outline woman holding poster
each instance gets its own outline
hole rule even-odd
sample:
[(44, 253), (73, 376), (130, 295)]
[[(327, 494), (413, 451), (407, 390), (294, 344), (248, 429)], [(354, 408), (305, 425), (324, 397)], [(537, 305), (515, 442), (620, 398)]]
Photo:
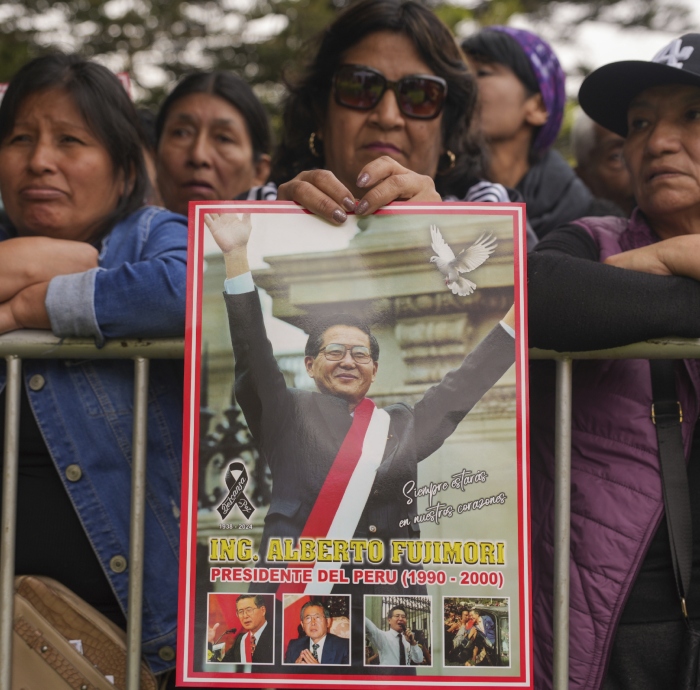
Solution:
[[(481, 179), (483, 154), (471, 124), (476, 102), (476, 84), (449, 29), (426, 7), (411, 0), (363, 0), (350, 6), (323, 32), (321, 42), (302, 79), (292, 87), (285, 107), (282, 140), (273, 158), (271, 179), (279, 185), (277, 199), (294, 201), (335, 224), (345, 223), (348, 211), (364, 217), (394, 200), (421, 201), (455, 200), (497, 202), (520, 201), (519, 193)], [(269, 198), (269, 186), (252, 190), (248, 198)]]

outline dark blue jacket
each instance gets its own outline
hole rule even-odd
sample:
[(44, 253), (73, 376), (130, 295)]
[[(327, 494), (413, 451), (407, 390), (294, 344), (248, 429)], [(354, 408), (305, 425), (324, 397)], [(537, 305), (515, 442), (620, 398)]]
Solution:
[[(349, 664), (349, 640), (327, 632), (322, 653), (320, 664), (341, 664), (345, 665)], [(297, 639), (291, 640), (288, 645), (284, 660), (285, 663), (294, 663), (304, 649), (310, 649), (310, 639), (307, 635)]]
[[(134, 363), (129, 360), (36, 360), (24, 360), (22, 373), (33, 412), (51, 456), (95, 552), (123, 609), (127, 610), (129, 568), (115, 567), (114, 556), (128, 557), (134, 386)], [(54, 277), (49, 284), (46, 305), (54, 333), (59, 336), (94, 337), (98, 346), (107, 338), (165, 337), (183, 335), (186, 291), (187, 228), (185, 217), (149, 206), (134, 213), (116, 225), (102, 242), (98, 268), (82, 273)], [(144, 589), (143, 596), (143, 653), (155, 672), (173, 667), (177, 622), (177, 605), (183, 373), (182, 361), (152, 361), (149, 385)], [(83, 473), (77, 481), (66, 479), (66, 467), (78, 463)], [(45, 382), (39, 391), (29, 387), (28, 381), (39, 374)], [(6, 386), (6, 364), (0, 360), (0, 393)], [(11, 236), (0, 228), (0, 242)]]

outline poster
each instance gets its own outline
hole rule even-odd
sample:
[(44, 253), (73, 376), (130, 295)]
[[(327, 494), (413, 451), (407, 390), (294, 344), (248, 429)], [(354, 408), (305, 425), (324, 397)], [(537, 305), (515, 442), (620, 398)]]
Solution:
[[(289, 202), (191, 203), (190, 220), (178, 666), (178, 684), (186, 687), (371, 688), (380, 685), (461, 688), (532, 687), (527, 430), (527, 358), (524, 206), (519, 204), (395, 203), (367, 218), (351, 217), (339, 228)], [(225, 261), (206, 223), (230, 249)], [(513, 307), (514, 331), (499, 323)], [(224, 289), (227, 268), (234, 278)]]

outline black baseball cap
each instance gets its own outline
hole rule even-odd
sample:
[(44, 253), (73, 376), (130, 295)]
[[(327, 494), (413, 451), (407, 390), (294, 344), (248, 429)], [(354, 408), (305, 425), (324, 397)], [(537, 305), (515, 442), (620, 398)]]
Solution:
[(579, 101), (584, 112), (600, 125), (626, 138), (628, 128), (627, 115), (629, 104), (640, 93), (646, 89), (656, 86), (671, 84), (691, 85), (700, 87), (700, 33), (689, 33), (675, 39), (655, 55), (651, 61), (624, 61), (608, 64), (592, 72), (582, 83), (579, 93)]

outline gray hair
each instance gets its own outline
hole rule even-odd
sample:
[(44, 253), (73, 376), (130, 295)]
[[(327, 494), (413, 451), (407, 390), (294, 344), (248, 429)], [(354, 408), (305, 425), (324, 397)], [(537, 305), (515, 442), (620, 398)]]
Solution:
[(330, 612), (322, 602), (316, 601), (310, 601), (302, 606), (300, 614), (300, 620), (304, 620), (304, 612), (307, 608), (312, 606), (322, 608), (324, 616), (327, 619), (331, 618)]

